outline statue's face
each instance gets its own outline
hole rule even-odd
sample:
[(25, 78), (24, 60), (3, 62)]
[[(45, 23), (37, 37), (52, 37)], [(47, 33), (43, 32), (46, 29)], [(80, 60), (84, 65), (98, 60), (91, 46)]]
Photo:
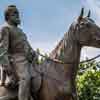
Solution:
[(9, 11), (9, 15), (8, 22), (9, 20), (12, 24), (16, 25), (20, 24), (20, 19), (18, 10), (15, 8), (10, 12)]

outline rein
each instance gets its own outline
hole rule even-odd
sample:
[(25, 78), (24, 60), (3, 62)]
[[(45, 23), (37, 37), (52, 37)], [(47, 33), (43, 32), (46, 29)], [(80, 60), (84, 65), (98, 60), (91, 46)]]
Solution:
[[(57, 63), (64, 64), (74, 64), (71, 62), (64, 62), (58, 59), (53, 59), (42, 54), (38, 52), (36, 52), (38, 55), (48, 60), (50, 60)], [(81, 63), (79, 64), (89, 62), (96, 59), (100, 57), (100, 54), (96, 56), (89, 59), (78, 62)]]

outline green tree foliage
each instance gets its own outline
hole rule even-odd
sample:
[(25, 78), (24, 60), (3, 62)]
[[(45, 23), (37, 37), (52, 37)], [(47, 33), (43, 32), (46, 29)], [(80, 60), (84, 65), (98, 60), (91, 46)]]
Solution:
[(46, 54), (46, 53), (42, 55), (42, 54), (39, 48), (37, 48), (36, 51), (38, 55), (38, 59), (37, 64), (42, 64), (44, 61), (45, 60), (48, 58), (48, 54)]
[(98, 62), (92, 61), (87, 63), (81, 64), (79, 65), (79, 69), (76, 81), (77, 81), (77, 86), (78, 92), (79, 100), (100, 100), (100, 62), (96, 63)]

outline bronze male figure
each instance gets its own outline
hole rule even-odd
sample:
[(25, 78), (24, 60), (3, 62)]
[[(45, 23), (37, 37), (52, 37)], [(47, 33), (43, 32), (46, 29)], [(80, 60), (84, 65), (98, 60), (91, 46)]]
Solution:
[[(27, 38), (25, 34), (22, 30), (23, 29), (21, 29), (17, 26), (20, 25), (20, 19), (19, 12), (15, 5), (9, 5), (5, 11), (5, 19), (6, 23), (1, 27), (0, 32), (0, 54), (4, 53), (3, 57), (2, 58), (2, 62), (1, 62), (5, 69), (7, 69), (8, 74), (9, 75), (13, 74), (13, 73), (12, 69), (13, 70), (15, 69), (17, 77), (18, 77), (19, 82), (18, 86), (19, 84), (18, 93), (18, 99), (21, 100), (29, 100), (30, 92), (30, 78), (31, 80), (30, 70), (31, 64), (36, 55), (35, 51), (32, 49), (27, 40)], [(2, 80), (4, 84), (4, 81), (5, 79)], [(12, 65), (14, 66), (11, 66)]]

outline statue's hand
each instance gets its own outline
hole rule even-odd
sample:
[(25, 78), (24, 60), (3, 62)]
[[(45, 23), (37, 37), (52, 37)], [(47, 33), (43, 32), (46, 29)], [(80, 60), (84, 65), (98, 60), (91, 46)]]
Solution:
[(8, 88), (13, 89), (17, 87), (18, 86), (18, 82), (13, 76), (9, 76), (11, 77), (8, 77), (7, 82), (6, 80), (5, 87)]

